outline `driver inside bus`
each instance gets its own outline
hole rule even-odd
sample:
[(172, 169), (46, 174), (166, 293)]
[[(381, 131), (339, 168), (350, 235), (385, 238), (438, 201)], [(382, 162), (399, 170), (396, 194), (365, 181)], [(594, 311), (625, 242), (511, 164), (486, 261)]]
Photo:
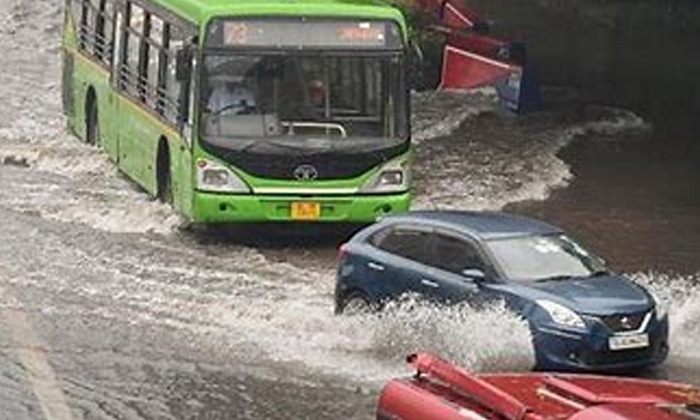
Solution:
[(212, 92), (209, 98), (208, 104), (208, 108), (211, 113), (217, 115), (246, 115), (256, 113), (256, 103), (253, 91), (243, 83), (239, 82), (226, 81), (217, 85)]

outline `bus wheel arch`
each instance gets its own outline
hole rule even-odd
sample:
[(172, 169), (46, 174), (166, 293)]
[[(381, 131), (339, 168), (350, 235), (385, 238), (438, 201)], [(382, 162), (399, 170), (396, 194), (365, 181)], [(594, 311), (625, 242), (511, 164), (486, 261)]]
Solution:
[(85, 142), (93, 146), (99, 146), (100, 142), (99, 111), (98, 106), (97, 95), (93, 86), (89, 86), (86, 93), (84, 116), (85, 122)]
[(166, 137), (162, 136), (158, 141), (158, 145), (156, 163), (156, 196), (158, 200), (164, 203), (172, 204), (173, 200), (172, 185), (171, 162), (171, 155), (168, 141)]

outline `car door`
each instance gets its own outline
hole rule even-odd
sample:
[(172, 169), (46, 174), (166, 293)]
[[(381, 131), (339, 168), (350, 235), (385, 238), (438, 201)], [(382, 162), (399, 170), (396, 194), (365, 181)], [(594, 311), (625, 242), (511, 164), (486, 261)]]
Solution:
[(432, 291), (432, 287), (425, 285), (426, 272), (431, 270), (427, 263), (430, 257), (430, 235), (432, 229), (419, 226), (405, 224), (407, 225), (394, 225), (374, 235), (370, 240), (371, 244), (378, 250), (366, 260), (366, 267), (373, 272), (372, 278), (380, 279), (382, 298), (396, 298), (409, 292), (424, 294)]
[[(467, 300), (473, 303), (479, 302), (482, 296), (480, 284), (488, 276), (491, 270), (484, 256), (481, 252), (476, 242), (465, 236), (442, 230), (437, 230), (431, 234), (431, 250), (430, 265), (433, 270), (424, 276), (423, 282), (431, 282), (433, 287), (433, 295), (443, 301), (452, 303)], [(478, 270), (484, 274), (484, 278), (478, 278), (465, 274), (466, 270)]]

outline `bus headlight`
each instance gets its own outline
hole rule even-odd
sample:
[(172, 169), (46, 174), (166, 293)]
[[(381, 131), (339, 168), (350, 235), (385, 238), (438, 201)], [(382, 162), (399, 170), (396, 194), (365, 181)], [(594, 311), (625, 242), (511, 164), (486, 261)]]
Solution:
[(197, 187), (199, 191), (224, 192), (249, 193), (250, 189), (241, 178), (232, 171), (224, 166), (208, 160), (200, 159), (197, 163)]
[(388, 170), (380, 173), (375, 186), (396, 186), (403, 185), (404, 172), (401, 170)]
[(392, 161), (384, 165), (376, 174), (372, 176), (366, 184), (362, 187), (361, 192), (368, 193), (379, 193), (402, 192), (407, 190), (409, 181), (408, 162), (406, 158)]

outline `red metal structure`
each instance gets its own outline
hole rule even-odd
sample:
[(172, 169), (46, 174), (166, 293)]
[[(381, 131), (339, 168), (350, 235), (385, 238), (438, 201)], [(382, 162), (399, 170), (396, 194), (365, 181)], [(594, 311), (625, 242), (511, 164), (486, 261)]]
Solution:
[(533, 68), (527, 65), (526, 51), (524, 45), (499, 39), (490, 35), (490, 24), (481, 18), (462, 0), (414, 0), (414, 7), (418, 8), (420, 13), (430, 16), (429, 21), (434, 23), (423, 29), (441, 32), (445, 37), (442, 66), (441, 89), (470, 89), (492, 85), (496, 87), (507, 108), (515, 112), (522, 112), (537, 109), (540, 105), (539, 85)]
[(410, 355), (408, 360), (416, 369), (416, 374), (411, 378), (391, 380), (380, 395), (377, 412), (378, 420), (622, 420), (700, 420), (700, 390), (692, 386), (662, 381), (582, 375), (533, 373), (527, 374), (485, 374), (475, 375), (429, 354)]

